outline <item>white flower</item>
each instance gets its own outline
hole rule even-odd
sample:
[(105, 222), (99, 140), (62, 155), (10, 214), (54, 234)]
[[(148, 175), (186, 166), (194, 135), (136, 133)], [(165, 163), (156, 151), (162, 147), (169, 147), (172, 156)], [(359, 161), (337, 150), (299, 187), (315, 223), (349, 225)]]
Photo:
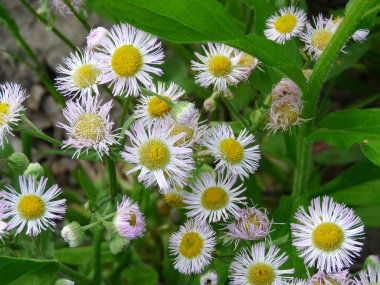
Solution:
[(225, 123), (212, 127), (205, 135), (202, 144), (208, 148), (211, 153), (216, 159), (218, 162), (216, 166), (216, 170), (223, 173), (226, 169), (227, 173), (227, 176), (232, 175), (238, 175), (242, 178), (254, 173), (258, 167), (258, 162), (260, 158), (259, 147), (258, 145), (251, 146), (254, 142), (254, 136), (245, 129), (241, 131), (238, 137), (236, 139), (231, 127)]
[(196, 76), (196, 82), (200, 84), (201, 86), (206, 88), (214, 84), (214, 89), (220, 92), (224, 92), (229, 85), (236, 85), (241, 81), (247, 78), (250, 68), (238, 64), (241, 58), (242, 52), (239, 53), (233, 48), (223, 44), (218, 44), (208, 43), (208, 49), (204, 46), (202, 46), (206, 54), (206, 57), (198, 53), (195, 53), (196, 57), (202, 62), (191, 61), (192, 65), (192, 70), (199, 72)]
[(359, 273), (359, 277), (354, 278), (353, 284), (356, 285), (369, 285), (380, 284), (380, 268), (378, 264), (375, 268), (370, 265), (367, 266), (367, 271), (362, 271)]
[(292, 279), (292, 277), (282, 276), (285, 274), (293, 274), (294, 269), (281, 270), (279, 266), (283, 265), (288, 258), (284, 253), (278, 256), (280, 249), (273, 245), (270, 246), (267, 252), (266, 251), (264, 241), (251, 246), (251, 248), (242, 250), (235, 258), (230, 267), (230, 273), (231, 285), (288, 285), (287, 281)]
[(11, 131), (12, 129), (12, 125), (17, 124), (20, 120), (22, 113), (25, 109), (21, 104), (28, 97), (26, 94), (26, 90), (22, 88), (19, 84), (11, 83), (0, 84), (0, 147), (3, 148), (4, 139), (7, 141), (6, 135), (8, 134), (13, 135)]
[(118, 143), (116, 140), (117, 136), (112, 129), (114, 122), (110, 120), (110, 116), (109, 113), (112, 107), (112, 101), (103, 104), (98, 96), (87, 95), (75, 101), (72, 100), (67, 103), (67, 107), (63, 110), (63, 114), (69, 124), (58, 123), (57, 126), (65, 129), (68, 135), (68, 139), (64, 141), (63, 149), (73, 147), (77, 149), (73, 157), (79, 157), (79, 156), (83, 150), (87, 153), (90, 148), (94, 149), (98, 154), (101, 159), (104, 152), (107, 156), (109, 152), (109, 146)]
[(174, 264), (174, 268), (180, 272), (186, 274), (199, 273), (203, 270), (204, 266), (208, 265), (212, 259), (211, 252), (216, 243), (215, 238), (216, 233), (213, 230), (209, 224), (190, 220), (180, 227), (179, 231), (172, 234), (169, 240), (169, 246), (171, 254), (175, 256)]
[(294, 217), (299, 222), (291, 225), (293, 240), (293, 245), (296, 246), (301, 258), (305, 258), (305, 263), (310, 267), (315, 266), (320, 270), (328, 273), (340, 270), (351, 265), (354, 257), (359, 255), (363, 244), (356, 239), (360, 239), (364, 233), (364, 227), (360, 218), (354, 215), (354, 211), (343, 204), (335, 203), (330, 197), (324, 196), (322, 202), (322, 206), (320, 197), (316, 198), (311, 201), (311, 206), (308, 207), (308, 212), (302, 207), (300, 207)]
[(189, 185), (193, 192), (194, 193), (187, 192), (184, 196), (184, 203), (187, 204), (186, 209), (190, 210), (186, 215), (197, 220), (212, 222), (217, 222), (222, 219), (225, 221), (230, 216), (228, 215), (237, 216), (239, 208), (237, 204), (241, 204), (247, 197), (237, 197), (247, 189), (242, 187), (242, 184), (234, 188), (233, 187), (237, 179), (237, 176), (228, 176), (224, 177), (220, 173), (216, 180), (212, 177), (211, 173), (207, 172), (196, 179), (194, 183)]
[(197, 111), (197, 113), (188, 124), (184, 125), (179, 125), (174, 119), (169, 116), (166, 117), (164, 123), (170, 126), (171, 130), (170, 135), (175, 136), (181, 133), (185, 133), (186, 135), (178, 141), (177, 141), (175, 145), (188, 145), (194, 147), (199, 143), (201, 139), (207, 131), (208, 127), (207, 125), (201, 124), (204, 122), (199, 122), (200, 115)]
[(188, 147), (175, 145), (178, 140), (185, 136), (185, 133), (181, 133), (175, 136), (170, 136), (171, 128), (159, 122), (154, 123), (153, 125), (144, 127), (142, 122), (138, 120), (127, 133), (133, 146), (125, 146), (125, 151), (120, 153), (127, 162), (137, 165), (126, 173), (128, 175), (133, 172), (141, 170), (138, 179), (141, 183), (142, 180), (147, 188), (157, 184), (161, 190), (167, 190), (171, 187), (175, 187), (175, 185), (184, 186), (191, 171), (194, 167), (194, 161), (192, 157), (192, 149)]
[(369, 30), (367, 29), (360, 29), (358, 30), (353, 34), (352, 39), (355, 41), (363, 42), (367, 37), (369, 33)]
[[(55, 10), (63, 16), (65, 17), (69, 16), (73, 14), (69, 6), (62, 0), (52, 0), (52, 3)], [(69, 0), (70, 3), (76, 12), (79, 13), (80, 7), (82, 3), (82, 0)]]
[(101, 83), (108, 83), (113, 86), (113, 95), (123, 95), (126, 97), (130, 95), (137, 96), (140, 91), (139, 82), (147, 88), (152, 84), (152, 77), (150, 74), (162, 75), (162, 69), (153, 66), (162, 64), (164, 56), (161, 46), (156, 37), (135, 28), (128, 24), (122, 24), (118, 25), (113, 25), (109, 32), (107, 37), (101, 38), (99, 42), (100, 47), (96, 56), (100, 61), (98, 67), (103, 73)]
[(304, 50), (309, 53), (309, 54), (315, 61), (319, 58), (330, 41), (336, 31), (338, 26), (334, 23), (332, 17), (325, 19), (320, 13), (317, 18), (313, 18), (315, 28), (310, 23), (306, 23), (306, 31), (302, 34), (301, 34), (300, 38), (305, 44)]
[(0, 240), (3, 241), (3, 237), (7, 235), (8, 234), (7, 230), (7, 226), (8, 226), (5, 220), (7, 217), (7, 215), (5, 213), (6, 207), (2, 201), (0, 199)]
[(265, 238), (269, 235), (271, 227), (273, 221), (269, 220), (265, 209), (262, 211), (254, 207), (248, 207), (250, 208), (238, 209), (237, 214), (238, 215), (234, 215), (235, 219), (232, 223), (230, 223), (224, 228), (228, 230), (226, 236), (228, 241), (235, 240), (235, 246), (240, 240), (257, 240)]
[[(253, 70), (257, 67), (260, 69), (258, 66), (260, 63), (260, 61), (256, 58), (248, 54), (244, 53), (241, 52), (235, 49), (235, 54), (239, 56), (240, 58), (239, 63), (238, 61), (237, 65), (246, 68), (246, 72), (248, 76), (251, 74)], [(226, 93), (225, 94), (226, 96)]]
[(48, 179), (43, 177), (37, 182), (34, 176), (19, 176), (20, 193), (11, 186), (9, 185), (5, 187), (6, 190), (1, 191), (0, 195), (5, 206), (6, 214), (11, 217), (7, 229), (10, 230), (17, 227), (16, 235), (20, 233), (24, 228), (26, 226), (27, 227), (26, 234), (32, 236), (37, 236), (42, 230), (51, 229), (52, 231), (55, 224), (54, 219), (61, 219), (66, 210), (65, 199), (53, 200), (62, 193), (60, 189), (57, 185), (54, 185), (45, 191), (47, 180)]
[(65, 95), (76, 97), (78, 95), (91, 95), (94, 91), (96, 95), (99, 93), (97, 85), (100, 81), (101, 75), (101, 70), (96, 67), (98, 60), (94, 57), (94, 53), (86, 48), (81, 51), (75, 51), (74, 53), (70, 53), (70, 56), (63, 59), (64, 66), (59, 65), (57, 69), (58, 72), (64, 75), (56, 78), (56, 89)]
[(115, 217), (114, 222), (115, 227), (120, 235), (121, 236), (128, 239), (135, 239), (142, 236), (145, 230), (145, 219), (139, 208), (138, 204), (133, 202), (129, 197), (123, 196), (123, 200), (121, 204), (118, 205), (117, 209), (117, 213)]
[(102, 27), (98, 27), (96, 28), (91, 30), (88, 36), (87, 37), (87, 48), (90, 50), (95, 51), (99, 46), (100, 41), (103, 37), (107, 36), (108, 32), (107, 29), (106, 29)]
[(279, 9), (279, 13), (276, 13), (272, 16), (266, 21), (266, 25), (267, 29), (263, 32), (267, 38), (280, 44), (284, 44), (288, 40), (299, 35), (301, 33), (306, 21), (306, 13), (301, 9), (297, 8), (293, 6)]
[[(145, 125), (152, 124), (156, 121), (164, 121), (166, 117), (170, 115), (171, 108), (168, 104), (159, 98), (155, 96), (141, 96), (139, 100), (139, 104), (136, 106), (135, 117), (141, 120)], [(161, 82), (156, 83), (158, 84), (152, 84), (149, 89), (149, 90), (160, 95), (171, 102), (176, 103), (180, 97), (182, 97), (186, 92), (176, 84), (172, 83), (168, 86)]]
[(351, 280), (348, 277), (349, 271), (347, 270), (343, 270), (343, 271), (327, 273), (321, 272), (323, 271), (318, 271), (317, 273), (310, 277), (308, 281), (308, 285), (338, 285), (336, 284), (343, 285), (347, 285), (351, 284)]
[(204, 274), (200, 277), (200, 285), (218, 285), (218, 276), (217, 272), (213, 270), (210, 270)]
[(290, 127), (299, 125), (306, 120), (301, 118), (302, 111), (303, 107), (303, 101), (299, 98), (292, 95), (286, 95), (272, 102), (271, 107), (269, 113), (269, 122), (265, 128), (275, 133), (279, 130), (285, 131), (289, 129)]

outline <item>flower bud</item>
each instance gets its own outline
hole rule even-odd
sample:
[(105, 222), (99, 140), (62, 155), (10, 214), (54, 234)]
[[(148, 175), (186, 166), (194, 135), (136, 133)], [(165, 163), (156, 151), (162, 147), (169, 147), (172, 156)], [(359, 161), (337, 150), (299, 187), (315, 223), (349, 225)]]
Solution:
[(29, 164), (29, 160), (26, 156), (25, 154), (16, 152), (18, 153), (13, 153), (8, 159), (8, 164), (7, 164), (10, 171), (14, 174), (22, 174), (27, 168)]
[(273, 89), (271, 94), (274, 101), (288, 95), (291, 96), (295, 97), (300, 98), (302, 94), (300, 90), (296, 84), (294, 82), (287, 78), (283, 78)]
[(99, 47), (100, 40), (104, 37), (107, 36), (108, 32), (105, 28), (101, 27), (96, 27), (98, 28), (92, 29), (87, 38), (87, 46), (90, 50), (95, 51), (97, 47)]
[(115, 255), (120, 252), (125, 248), (125, 246), (129, 245), (130, 241), (130, 240), (127, 239), (120, 236), (116, 236), (118, 237), (113, 238), (109, 244), (109, 248), (111, 252), (111, 253)]
[(367, 29), (360, 29), (358, 30), (353, 34), (352, 39), (355, 41), (363, 42), (367, 37), (369, 33), (369, 30)]
[(213, 112), (216, 108), (216, 104), (214, 99), (212, 98), (208, 98), (204, 101), (203, 105), (205, 110), (209, 112)]
[(56, 280), (55, 285), (73, 285), (76, 283), (68, 279), (62, 278), (59, 279), (57, 279), (57, 282)]
[(246, 68), (246, 72), (248, 75), (256, 68), (259, 63), (258, 59), (248, 54), (244, 53), (243, 53), (240, 58), (240, 60), (237, 65)]
[(304, 71), (303, 69), (303, 73), (305, 77), (307, 80), (308, 81), (309, 81), (313, 70), (309, 69), (305, 69)]
[(181, 101), (177, 103), (172, 107), (171, 114), (172, 118), (176, 121), (178, 125), (187, 125), (191, 123), (191, 122), (197, 114), (197, 110), (195, 108), (194, 104), (189, 102), (183, 101)]
[(33, 175), (38, 179), (42, 176), (44, 175), (44, 170), (42, 166), (38, 163), (30, 163), (28, 167), (24, 172), (24, 176)]
[(228, 88), (223, 94), (224, 98), (228, 99), (233, 98), (233, 94)]
[(68, 243), (70, 247), (78, 247), (84, 240), (85, 234), (84, 236), (84, 231), (80, 225), (76, 222), (75, 221), (67, 225), (62, 229), (61, 234), (62, 238)]

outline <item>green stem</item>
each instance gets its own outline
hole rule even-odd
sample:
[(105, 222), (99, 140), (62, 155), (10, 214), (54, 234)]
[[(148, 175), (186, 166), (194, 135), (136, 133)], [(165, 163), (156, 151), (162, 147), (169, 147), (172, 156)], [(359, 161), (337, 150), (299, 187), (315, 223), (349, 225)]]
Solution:
[(60, 141), (56, 140), (45, 134), (32, 123), (27, 117), (23, 116), (22, 118), (25, 123), (30, 126), (33, 130), (26, 128), (20, 124), (16, 127), (23, 131), (31, 135), (38, 137), (47, 141), (58, 146), (61, 146), (62, 144)]
[(220, 97), (224, 103), (230, 111), (231, 112), (240, 120), (247, 130), (250, 130), (250, 127), (243, 117), (235, 108), (229, 101), (221, 96)]
[(130, 96), (128, 97), (127, 97), (123, 105), (123, 108), (119, 124), (119, 127), (122, 127), (124, 124), (126, 115), (128, 110), (129, 104), (131, 100), (131, 96)]
[(95, 222), (82, 227), (83, 231), (85, 231), (93, 228), (99, 225), (104, 221), (106, 221), (111, 218), (115, 216), (117, 213), (118, 212), (113, 212), (115, 213), (112, 213), (103, 217)]
[(69, 0), (64, 0), (65, 4), (69, 7), (71, 11), (74, 15), (80, 22), (87, 31), (90, 32), (91, 28), (87, 21), (81, 17), (71, 4)]
[(82, 281), (89, 281), (89, 279), (87, 277), (80, 273), (72, 269), (66, 265), (62, 263), (60, 263), (61, 268), (61, 272), (66, 275), (74, 279), (76, 279)]
[(367, 5), (368, 0), (359, 0), (354, 1), (347, 14), (317, 62), (309, 81), (305, 92), (302, 97), (304, 103), (303, 118), (310, 120), (299, 128), (297, 158), (292, 196), (295, 198), (299, 197), (302, 193), (307, 191), (308, 176), (310, 172), (310, 165), (311, 141), (309, 141), (308, 137), (314, 122), (318, 100), (319, 100), (320, 91), (327, 76), (328, 72), (332, 66), (335, 59), (349, 37), (355, 29), (356, 25), (360, 20), (364, 10)]
[(174, 103), (170, 101), (164, 97), (156, 93), (145, 88), (141, 87), (142, 94), (146, 96), (154, 96), (160, 99), (166, 103), (171, 107), (174, 107)]
[(118, 151), (122, 150), (126, 142), (127, 137), (126, 132), (126, 131), (135, 120), (135, 116), (133, 115), (131, 115), (124, 123), (122, 128), (120, 132), (120, 137), (118, 141), (120, 145), (118, 147)]
[[(50, 25), (49, 24), (48, 20), (38, 14), (30, 4), (25, 0), (20, 0), (20, 1), (32, 14), (46, 26)], [(73, 50), (75, 50), (77, 49), (75, 45), (67, 38), (56, 28), (53, 25), (52, 27), (52, 31), (68, 46)]]
[(41, 257), (42, 258), (44, 258), (44, 256), (41, 251), (39, 247), (38, 243), (35, 236), (32, 236), (33, 241), (35, 246), (37, 250), (37, 251)]
[(94, 269), (93, 284), (100, 284), (101, 282), (101, 244), (103, 233), (103, 228), (97, 228), (94, 232), (94, 237), (93, 235), (94, 241)]
[(111, 197), (115, 197), (117, 194), (117, 189), (116, 172), (115, 161), (114, 161), (108, 157), (107, 158), (107, 169), (109, 177), (109, 183), (110, 193)]

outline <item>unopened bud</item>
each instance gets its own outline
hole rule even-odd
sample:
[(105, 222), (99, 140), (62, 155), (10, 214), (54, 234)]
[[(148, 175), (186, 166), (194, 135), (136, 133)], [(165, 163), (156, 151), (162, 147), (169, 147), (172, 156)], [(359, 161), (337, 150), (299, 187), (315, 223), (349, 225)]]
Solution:
[(122, 251), (130, 242), (131, 241), (127, 239), (120, 236), (116, 236), (118, 237), (112, 239), (109, 245), (109, 246), (111, 253), (115, 255), (116, 254)]
[(36, 178), (37, 179), (44, 175), (44, 170), (42, 166), (38, 163), (30, 163), (28, 167), (24, 172), (25, 177), (26, 176), (30, 175), (34, 175)]
[(13, 153), (8, 159), (8, 164), (7, 164), (10, 171), (14, 174), (22, 174), (27, 168), (29, 164), (29, 160), (26, 156), (25, 154), (17, 152), (18, 153)]
[(204, 101), (203, 105), (205, 110), (209, 112), (213, 112), (216, 108), (216, 104), (214, 99), (212, 98), (208, 98)]
[(85, 237), (83, 228), (75, 221), (67, 225), (62, 229), (61, 234), (62, 238), (68, 243), (70, 247), (77, 247), (81, 244), (83, 243)]
[(94, 51), (100, 45), (100, 41), (103, 37), (107, 36), (108, 32), (105, 28), (101, 27), (96, 27), (98, 28), (92, 29), (87, 38), (87, 46), (90, 50)]
[(58, 279), (57, 278), (57, 282), (56, 280), (55, 285), (74, 285), (75, 283), (75, 282), (68, 279), (62, 278)]
[(233, 98), (233, 94), (228, 88), (223, 94), (224, 98), (228, 99)]
[(177, 103), (172, 107), (171, 114), (172, 118), (176, 121), (178, 125), (186, 125), (190, 124), (197, 114), (197, 110), (195, 108), (194, 104), (189, 102), (183, 101), (181, 101)]
[(307, 69), (303, 70), (303, 73), (305, 77), (307, 80), (308, 82), (310, 79), (311, 75), (313, 71), (312, 69)]

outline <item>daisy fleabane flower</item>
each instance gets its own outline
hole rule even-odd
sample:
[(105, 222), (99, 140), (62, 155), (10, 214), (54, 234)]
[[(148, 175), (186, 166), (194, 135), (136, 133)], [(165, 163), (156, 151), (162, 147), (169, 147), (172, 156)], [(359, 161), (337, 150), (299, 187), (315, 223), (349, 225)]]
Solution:
[(137, 164), (134, 168), (125, 173), (128, 175), (133, 172), (141, 170), (137, 180), (142, 181), (147, 188), (156, 185), (163, 191), (167, 190), (171, 187), (184, 186), (191, 171), (194, 167), (194, 161), (192, 157), (192, 149), (185, 146), (176, 146), (175, 143), (183, 137), (186, 133), (181, 133), (175, 136), (170, 136), (171, 128), (158, 121), (152, 125), (144, 127), (143, 121), (139, 120), (131, 127), (131, 131), (126, 132), (131, 141), (132, 146), (125, 146), (125, 151), (121, 153), (122, 157), (129, 163)]
[(278, 13), (276, 13), (269, 18), (266, 22), (267, 29), (263, 32), (267, 38), (280, 44), (284, 44), (288, 40), (299, 35), (301, 33), (306, 21), (306, 14), (303, 10), (293, 6), (280, 9)]
[(38, 235), (42, 230), (51, 229), (57, 224), (52, 220), (61, 219), (66, 210), (65, 199), (55, 200), (61, 193), (61, 190), (56, 184), (46, 190), (47, 178), (42, 177), (38, 182), (33, 175), (27, 176), (19, 176), (20, 192), (16, 190), (10, 185), (6, 186), (5, 189), (0, 192), (0, 196), (5, 206), (5, 213), (11, 218), (6, 229), (10, 230), (17, 227), (16, 234), (19, 234), (24, 228), (26, 225), (26, 234), (32, 236)]
[(7, 224), (5, 220), (7, 217), (7, 215), (5, 213), (5, 207), (4, 203), (0, 200), (0, 240), (3, 241), (3, 237), (7, 235)]
[(288, 258), (285, 253), (280, 254), (280, 249), (272, 244), (266, 252), (266, 247), (264, 242), (253, 244), (250, 248), (242, 250), (234, 259), (230, 266), (230, 285), (288, 285), (287, 281), (292, 281), (293, 277), (284, 276), (284, 274), (292, 274), (295, 269), (288, 269), (284, 270), (279, 268), (285, 263)]
[(101, 84), (107, 83), (113, 86), (113, 95), (123, 95), (126, 97), (130, 95), (138, 96), (140, 91), (139, 82), (147, 88), (152, 84), (152, 77), (150, 74), (162, 75), (162, 70), (154, 66), (163, 64), (164, 54), (160, 43), (157, 38), (128, 24), (123, 24), (117, 25), (113, 25), (109, 31), (106, 37), (102, 37), (99, 41), (100, 46), (96, 55), (100, 62), (98, 67), (103, 73)]
[(68, 102), (66, 108), (62, 110), (64, 116), (68, 122), (68, 126), (59, 122), (57, 126), (63, 128), (67, 131), (68, 139), (62, 142), (64, 143), (63, 148), (68, 148), (73, 147), (77, 149), (72, 157), (79, 157), (82, 151), (88, 152), (89, 149), (94, 149), (101, 159), (104, 153), (108, 155), (110, 145), (119, 144), (116, 140), (117, 136), (112, 129), (114, 122), (111, 121), (109, 113), (112, 107), (112, 100), (104, 104), (99, 98), (99, 96), (95, 96), (87, 95), (75, 101), (72, 100)]
[(93, 91), (96, 95), (99, 93), (97, 85), (100, 81), (101, 75), (101, 70), (96, 67), (98, 60), (94, 57), (94, 53), (86, 48), (83, 50), (75, 51), (74, 53), (70, 53), (69, 57), (63, 59), (64, 66), (59, 65), (57, 69), (58, 72), (64, 75), (56, 78), (56, 86), (58, 91), (65, 95), (74, 97), (78, 95), (91, 95)]
[(196, 53), (195, 52), (196, 57), (202, 62), (191, 61), (191, 66), (192, 70), (199, 72), (196, 76), (196, 82), (200, 84), (201, 86), (206, 88), (214, 84), (214, 91), (223, 92), (227, 89), (229, 85), (236, 85), (241, 81), (247, 79), (250, 68), (243, 65), (239, 64), (243, 52), (237, 52), (235, 49), (224, 44), (212, 43), (208, 43), (206, 47), (202, 46), (206, 56)]
[(349, 208), (345, 205), (334, 202), (332, 198), (325, 196), (321, 201), (320, 197), (316, 198), (311, 201), (311, 206), (308, 207), (308, 212), (301, 206), (295, 215), (295, 219), (299, 222), (291, 224), (291, 230), (293, 238), (293, 244), (298, 250), (300, 257), (304, 258), (305, 263), (310, 267), (315, 266), (320, 270), (328, 273), (340, 270), (351, 265), (354, 257), (359, 256), (363, 243), (358, 241), (364, 235), (364, 227), (360, 218), (354, 214), (353, 210)]
[[(73, 14), (69, 6), (62, 0), (52, 0), (52, 3), (55, 10), (63, 16), (65, 17), (69, 16)], [(69, 0), (69, 1), (71, 5), (77, 13), (79, 12), (81, 4), (82, 4), (83, 0)]]
[(94, 51), (99, 47), (99, 43), (102, 38), (106, 36), (107, 36), (108, 32), (104, 27), (98, 27), (96, 28), (91, 30), (89, 34), (86, 39), (87, 47), (89, 50)]
[(247, 189), (241, 187), (244, 185), (240, 185), (234, 188), (237, 178), (237, 176), (229, 176), (223, 177), (223, 175), (219, 173), (216, 180), (208, 171), (206, 173), (199, 176), (194, 183), (189, 185), (193, 193), (188, 192), (184, 194), (184, 201), (188, 206), (184, 207), (190, 211), (186, 213), (188, 217), (203, 221), (216, 222), (228, 219), (229, 215), (233, 216), (237, 215), (237, 211), (239, 210), (238, 204), (244, 203), (245, 197), (237, 197)]
[(332, 17), (328, 18), (324, 18), (322, 14), (319, 14), (317, 18), (313, 18), (314, 28), (310, 23), (306, 23), (306, 28), (303, 34), (301, 34), (300, 38), (305, 44), (304, 50), (316, 61), (321, 55), (335, 33), (338, 27), (334, 22)]
[(237, 215), (234, 215), (235, 219), (234, 221), (228, 224), (225, 228), (228, 231), (225, 233), (228, 242), (235, 240), (235, 246), (241, 240), (257, 240), (265, 238), (269, 235), (272, 223), (274, 223), (268, 217), (265, 209), (262, 211), (254, 207), (250, 207), (237, 210)]
[(213, 127), (205, 134), (202, 143), (217, 160), (216, 170), (223, 173), (226, 169), (227, 175), (237, 175), (242, 178), (254, 173), (257, 169), (260, 158), (259, 145), (252, 145), (254, 142), (254, 135), (248, 133), (246, 129), (242, 130), (236, 139), (231, 126), (224, 123)]
[(347, 270), (337, 272), (325, 273), (323, 271), (319, 271), (309, 278), (308, 283), (308, 285), (347, 285), (351, 284), (351, 280), (348, 277), (349, 271)]
[[(368, 30), (370, 29), (360, 29), (356, 31), (355, 32), (351, 38), (355, 41), (363, 42), (367, 37), (370, 31)], [(339, 27), (339, 26), (343, 20), (344, 17), (339, 17), (338, 15), (333, 21), (336, 26)]]
[(181, 226), (179, 230), (171, 235), (169, 239), (169, 247), (171, 254), (175, 256), (174, 263), (174, 268), (183, 274), (200, 273), (203, 269), (203, 268), (209, 264), (212, 258), (211, 253), (216, 243), (215, 238), (216, 234), (210, 225), (206, 223), (189, 220)]
[(117, 213), (114, 219), (114, 223), (115, 227), (120, 235), (121, 236), (128, 239), (134, 239), (143, 235), (145, 228), (145, 219), (139, 208), (138, 204), (133, 202), (130, 198), (124, 196), (122, 203), (118, 205), (117, 209)]
[[(168, 103), (155, 96), (141, 96), (139, 100), (139, 104), (136, 106), (135, 115), (136, 118), (141, 120), (145, 124), (143, 125), (151, 124), (158, 120), (160, 121), (164, 121), (166, 116), (170, 116), (171, 108)], [(149, 90), (160, 95), (169, 101), (177, 104), (178, 99), (184, 95), (185, 91), (176, 84), (171, 82), (169, 86), (162, 82), (158, 82), (157, 84), (152, 84), (149, 89)]]
[(208, 271), (200, 277), (200, 285), (218, 285), (218, 275), (216, 271), (214, 270), (210, 270)]
[(353, 284), (356, 285), (375, 285), (380, 284), (380, 266), (378, 265), (374, 267), (372, 265), (368, 264), (367, 269), (366, 271), (362, 271), (359, 273), (359, 277), (355, 277), (353, 281)]
[(7, 140), (6, 135), (8, 134), (13, 135), (11, 131), (13, 124), (16, 124), (21, 120), (22, 112), (26, 109), (21, 105), (28, 96), (26, 94), (26, 90), (22, 88), (19, 84), (12, 83), (8, 83), (0, 84), (0, 148), (4, 148), (3, 147), (4, 140)]

